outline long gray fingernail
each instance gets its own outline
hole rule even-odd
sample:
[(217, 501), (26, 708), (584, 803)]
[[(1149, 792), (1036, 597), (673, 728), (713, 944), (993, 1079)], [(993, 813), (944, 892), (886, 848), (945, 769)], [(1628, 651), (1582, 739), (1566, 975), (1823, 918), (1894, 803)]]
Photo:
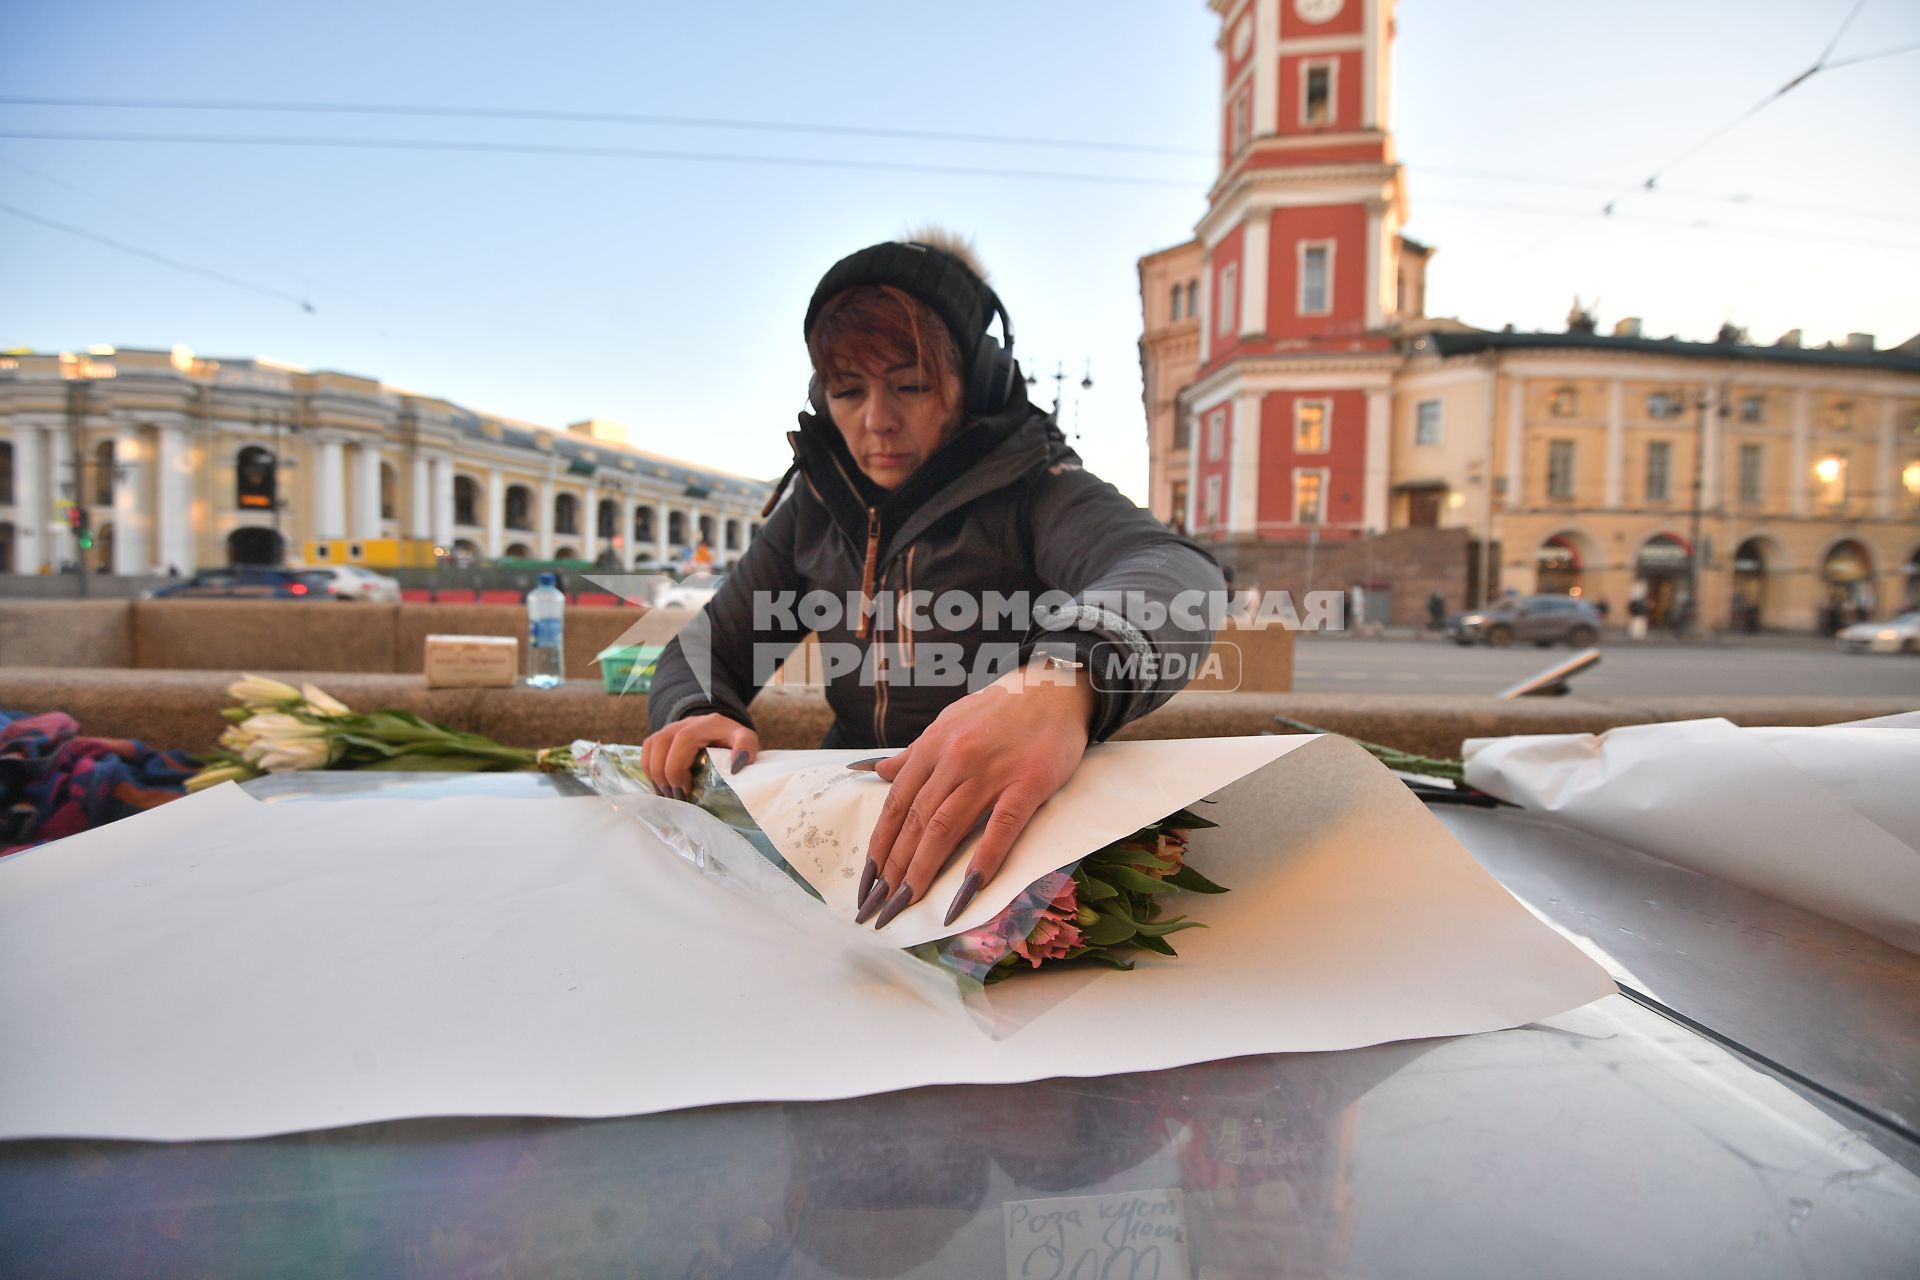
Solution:
[(878, 868), (873, 859), (869, 857), (865, 860), (856, 897), (859, 902), (864, 902), (878, 873)]
[(875, 879), (868, 893), (863, 899), (855, 918), (855, 924), (865, 924), (883, 904), (888, 894), (888, 885), (884, 879)]
[(744, 750), (738, 750), (733, 754), (731, 764), (731, 771), (736, 774), (748, 766), (748, 753)]
[(902, 884), (887, 902), (885, 907), (875, 921), (873, 926), (877, 930), (883, 928), (888, 924), (910, 904), (912, 891), (910, 885)]
[(845, 768), (852, 771), (862, 771), (873, 772), (878, 764), (889, 757), (879, 756), (848, 763)]
[(977, 871), (970, 871), (957, 892), (943, 921), (943, 925), (951, 925), (971, 901), (983, 884), (983, 879)]

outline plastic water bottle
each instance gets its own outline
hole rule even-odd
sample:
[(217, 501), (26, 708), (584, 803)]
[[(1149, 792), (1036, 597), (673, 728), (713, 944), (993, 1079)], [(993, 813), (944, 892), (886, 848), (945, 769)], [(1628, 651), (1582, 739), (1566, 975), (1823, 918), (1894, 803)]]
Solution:
[(537, 587), (526, 596), (529, 624), (529, 646), (527, 686), (547, 690), (564, 684), (564, 665), (563, 634), (566, 597), (556, 586), (556, 575), (548, 572), (539, 574)]

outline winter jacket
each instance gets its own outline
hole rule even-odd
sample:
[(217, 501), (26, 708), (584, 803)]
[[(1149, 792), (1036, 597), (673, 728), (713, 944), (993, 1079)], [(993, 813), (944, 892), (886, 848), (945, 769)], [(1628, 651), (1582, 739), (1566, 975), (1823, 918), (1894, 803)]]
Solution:
[[(1098, 699), (1090, 737), (1097, 742), (1162, 704), (1185, 684), (1194, 660), (1208, 651), (1218, 620), (1225, 580), (1213, 558), (1087, 471), (1056, 427), (1018, 392), (1005, 411), (969, 422), (896, 490), (881, 490), (860, 473), (839, 432), (824, 415), (801, 414), (801, 430), (790, 434), (798, 480), (704, 610), (665, 648), (651, 685), (648, 710), (654, 730), (688, 716), (717, 711), (751, 728), (747, 706), (778, 664), (809, 631), (817, 631), (828, 673), (827, 696), (837, 721), (825, 745), (855, 749), (909, 745), (948, 705), (1042, 650), (1090, 664)], [(1170, 608), (1177, 596), (1198, 607)], [(1050, 606), (1036, 623), (1032, 605)]]

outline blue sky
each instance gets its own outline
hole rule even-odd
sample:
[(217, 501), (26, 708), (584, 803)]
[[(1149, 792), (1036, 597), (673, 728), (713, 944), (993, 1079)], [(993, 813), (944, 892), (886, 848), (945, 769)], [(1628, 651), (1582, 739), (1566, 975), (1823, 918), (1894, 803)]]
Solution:
[[(987, 176), (740, 161), (0, 138), (0, 202), (313, 303), (314, 310), (155, 264), (0, 213), (0, 347), (171, 346), (363, 373), (482, 409), (553, 425), (594, 415), (632, 423), (646, 447), (750, 474), (777, 474), (807, 377), (798, 323), (816, 278), (841, 253), (933, 220), (972, 234), (1014, 316), (1020, 355), (1035, 372), (1092, 370), (1095, 385), (1066, 416), (1092, 468), (1138, 498), (1147, 473), (1138, 363), (1137, 256), (1185, 239), (1203, 209), (1217, 101), (1216, 20), (1202, 0), (986, 0), (965, 6), (819, 0), (813, 4), (335, 3), (325, 8), (153, 1), (11, 11), (0, 53), (0, 97), (189, 98), (581, 110), (1070, 140), (1170, 149), (1171, 153), (668, 126), (0, 105), (0, 132), (184, 133), (571, 145), (821, 161), (1022, 171), (1033, 176)], [(1812, 63), (1857, 2), (1402, 0), (1394, 65), (1393, 125), (1409, 172), (1413, 235), (1435, 245), (1428, 310), (1485, 326), (1560, 327), (1573, 294), (1598, 301), (1602, 324), (1639, 314), (1651, 333), (1705, 338), (1729, 318), (1765, 342), (1796, 326), (1817, 342), (1861, 329), (1891, 346), (1920, 329), (1920, 51), (1822, 73), (1691, 158), (1667, 163)], [(1835, 59), (1920, 42), (1920, 8), (1906, 0), (1865, 0)], [(1592, 212), (1655, 169), (1660, 190), (1624, 196), (1610, 221)]]

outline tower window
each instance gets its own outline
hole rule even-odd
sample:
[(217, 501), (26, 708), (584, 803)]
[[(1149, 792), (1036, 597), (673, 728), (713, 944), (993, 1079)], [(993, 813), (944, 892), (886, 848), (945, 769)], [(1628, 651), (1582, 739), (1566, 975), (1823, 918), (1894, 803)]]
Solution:
[(1243, 90), (1233, 100), (1231, 111), (1231, 152), (1236, 155), (1246, 148), (1250, 140), (1250, 90)]
[(1233, 334), (1236, 325), (1237, 264), (1229, 263), (1222, 267), (1219, 276), (1219, 287), (1217, 332), (1223, 336)]
[(1299, 314), (1304, 315), (1326, 314), (1331, 310), (1330, 287), (1330, 262), (1333, 247), (1329, 244), (1302, 244), (1300, 252), (1299, 290)]
[(1325, 452), (1329, 447), (1328, 438), (1328, 421), (1330, 414), (1330, 402), (1325, 400), (1306, 400), (1296, 402), (1295, 415), (1296, 436), (1295, 441), (1296, 452), (1305, 453)]
[(1436, 445), (1442, 443), (1442, 407), (1440, 399), (1418, 401), (1416, 409), (1415, 446)]
[(1739, 450), (1739, 499), (1742, 503), (1755, 504), (1761, 502), (1764, 460), (1763, 446), (1755, 444), (1742, 444)]
[(1295, 522), (1304, 525), (1318, 525), (1324, 522), (1323, 495), (1328, 473), (1325, 469), (1303, 469), (1295, 471)]
[(1330, 63), (1307, 64), (1304, 70), (1304, 78), (1301, 120), (1303, 125), (1325, 125), (1333, 122), (1333, 87), (1334, 65)]

